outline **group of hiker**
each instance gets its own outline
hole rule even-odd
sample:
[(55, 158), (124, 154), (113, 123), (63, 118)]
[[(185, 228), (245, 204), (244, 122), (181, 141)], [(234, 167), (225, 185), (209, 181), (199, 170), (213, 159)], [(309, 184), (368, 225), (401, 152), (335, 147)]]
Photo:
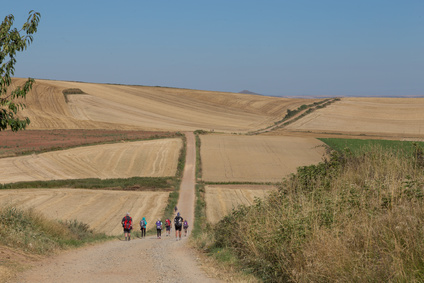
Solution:
[[(184, 228), (184, 235), (187, 236), (187, 231), (189, 226), (187, 221), (182, 218), (178, 211), (174, 219), (175, 237), (177, 241), (181, 240), (182, 230)], [(122, 226), (124, 230), (125, 241), (131, 241), (131, 231), (133, 228), (132, 218), (128, 212), (123, 218), (121, 222)], [(146, 235), (146, 230), (147, 222), (144, 216), (140, 222), (141, 238), (144, 238)], [(159, 218), (155, 224), (157, 232), (157, 239), (161, 239), (162, 230), (163, 228), (163, 223)], [(171, 230), (171, 221), (168, 217), (165, 221), (166, 236), (170, 236)]]

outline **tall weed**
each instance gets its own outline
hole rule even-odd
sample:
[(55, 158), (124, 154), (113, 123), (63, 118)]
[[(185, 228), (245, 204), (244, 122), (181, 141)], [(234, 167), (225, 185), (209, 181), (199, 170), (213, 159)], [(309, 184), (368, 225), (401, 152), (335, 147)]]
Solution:
[(333, 152), (329, 159), (319, 164), (299, 168), (297, 173), (286, 179), (278, 191), (273, 193), (265, 201), (257, 200), (253, 206), (241, 206), (223, 219), (211, 230), (213, 241), (209, 248), (227, 249), (236, 254), (244, 268), (254, 273), (262, 280), (268, 282), (319, 282), (384, 281), (421, 282), (424, 278), (424, 225), (424, 173), (421, 167), (417, 165), (417, 158), (400, 155), (377, 146), (360, 155), (354, 155), (349, 152)]
[(19, 209), (13, 206), (0, 207), (0, 244), (27, 252), (38, 254), (47, 254), (57, 249), (61, 249), (71, 246), (79, 246), (87, 242), (108, 239), (104, 234), (96, 233), (89, 228), (88, 225), (75, 221), (70, 221), (60, 222), (48, 220), (40, 214), (31, 209), (27, 210)]

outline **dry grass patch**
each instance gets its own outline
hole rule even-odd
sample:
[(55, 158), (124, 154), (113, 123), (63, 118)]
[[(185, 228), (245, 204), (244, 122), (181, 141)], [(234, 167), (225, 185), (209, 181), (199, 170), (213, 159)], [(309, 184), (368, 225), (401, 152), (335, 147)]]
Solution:
[(292, 137), (278, 136), (252, 136), (230, 135), (202, 135), (201, 142), (202, 180), (208, 182), (280, 182), (288, 174), (296, 172), (296, 167), (317, 163), (322, 160), (325, 150), (321, 146), (323, 143), (313, 138)]
[[(152, 191), (148, 192), (99, 190), (67, 189), (22, 189), (18, 190), (0, 190), (0, 206), (5, 206), (9, 204), (14, 204), (20, 208), (32, 208), (36, 211), (40, 212), (49, 219), (68, 220), (76, 220), (88, 224), (90, 228), (108, 235), (119, 235), (122, 231), (122, 227), (120, 223), (123, 216), (129, 212), (136, 224), (145, 216), (148, 223), (148, 229), (153, 227), (156, 219), (162, 216), (168, 200), (169, 192), (156, 192)], [(135, 230), (139, 229), (138, 225), (134, 225)]]

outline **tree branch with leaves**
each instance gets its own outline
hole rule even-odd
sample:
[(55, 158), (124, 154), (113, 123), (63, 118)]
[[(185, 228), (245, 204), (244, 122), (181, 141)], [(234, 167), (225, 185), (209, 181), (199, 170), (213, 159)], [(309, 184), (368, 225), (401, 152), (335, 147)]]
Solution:
[(25, 129), (30, 122), (29, 118), (20, 119), (17, 115), (18, 111), (24, 108), (25, 104), (18, 102), (20, 98), (25, 98), (27, 93), (32, 89), (34, 79), (30, 78), (21, 86), (19, 86), (9, 92), (8, 89), (11, 84), (15, 69), (17, 51), (18, 52), (24, 51), (33, 41), (33, 34), (36, 33), (40, 18), (40, 13), (30, 10), (28, 18), (20, 30), (13, 28), (14, 16), (11, 14), (6, 17), (0, 25), (0, 111), (0, 131), (5, 130), (9, 128), (14, 131)]

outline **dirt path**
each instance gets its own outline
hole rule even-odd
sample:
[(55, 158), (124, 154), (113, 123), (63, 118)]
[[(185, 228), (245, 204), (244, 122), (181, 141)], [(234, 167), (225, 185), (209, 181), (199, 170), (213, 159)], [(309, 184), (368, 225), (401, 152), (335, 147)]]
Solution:
[[(66, 252), (43, 261), (33, 268), (19, 275), (12, 282), (121, 282), (218, 282), (217, 280), (208, 277), (202, 269), (194, 251), (187, 246), (187, 238), (183, 237), (183, 241), (176, 241), (172, 230), (170, 238), (162, 234), (162, 240), (150, 235), (144, 239), (133, 238), (130, 242), (118, 240)], [(181, 187), (178, 207), (183, 217), (187, 218), (192, 227), (194, 216), (194, 202), (195, 166), (196, 158), (195, 139), (193, 133), (186, 133), (187, 141), (187, 149), (186, 164)]]

